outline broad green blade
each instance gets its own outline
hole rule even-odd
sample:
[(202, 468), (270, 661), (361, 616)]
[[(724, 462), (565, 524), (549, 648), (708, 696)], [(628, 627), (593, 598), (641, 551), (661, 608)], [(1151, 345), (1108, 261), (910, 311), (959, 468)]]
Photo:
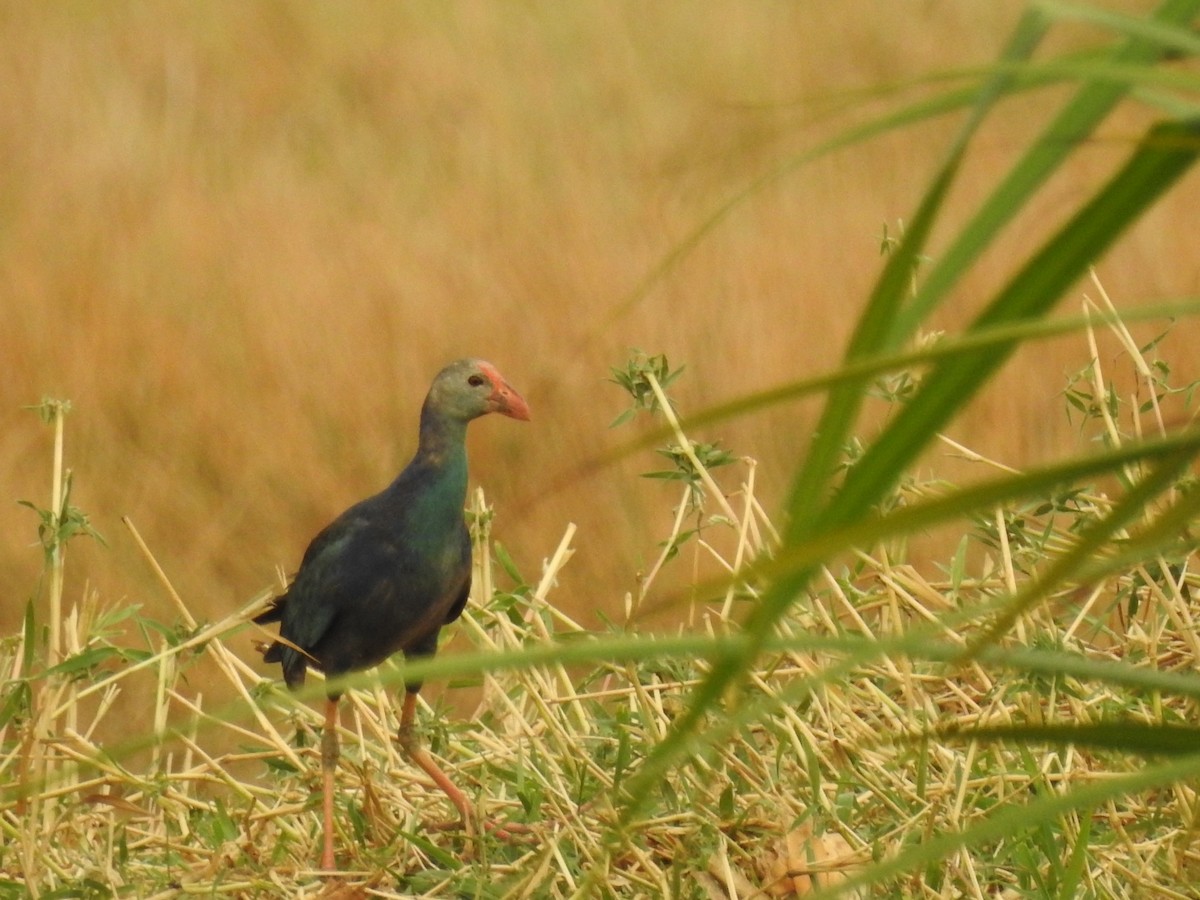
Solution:
[[(917, 295), (897, 319), (889, 344), (898, 347), (911, 337), (984, 250), (1046, 180), (1095, 129), (1127, 93), (1134, 81), (1114, 78), (1112, 71), (1101, 71), (1105, 62), (1120, 66), (1143, 66), (1161, 57), (1166, 50), (1194, 44), (1197, 39), (1186, 30), (1200, 9), (1200, 0), (1166, 0), (1152, 16), (1145, 29), (1134, 32), (1126, 18), (1124, 32), (1134, 34), (1105, 60), (1097, 63), (1097, 79), (1083, 83), (1075, 96), (1027, 151), (929, 271)], [(1046, 12), (1062, 11), (1062, 5), (1040, 4)], [(1116, 24), (1110, 19), (1104, 23), (1112, 27)]]
[[(912, 272), (961, 163), (968, 144), (987, 113), (1002, 96), (1013, 76), (1003, 70), (983, 86), (973, 111), (950, 148), (949, 153), (898, 246), (891, 255), (852, 336), (844, 359), (850, 365), (882, 353), (910, 290)], [(816, 523), (817, 512), (827, 496), (828, 486), (865, 398), (866, 376), (840, 384), (830, 391), (806, 459), (794, 483), (787, 502), (788, 520), (785, 525), (784, 544), (790, 544), (809, 535)], [(1005, 60), (1024, 60), (1031, 54), (1045, 33), (1045, 22), (1039, 15), (1028, 13), (1023, 16), (1003, 56)]]
[[(1031, 319), (1048, 313), (1064, 292), (1113, 242), (1116, 238), (1190, 167), (1200, 149), (1200, 121), (1163, 123), (1152, 128), (1128, 162), (1085, 207), (1027, 263), (972, 325), (971, 330)], [(975, 394), (1012, 352), (1011, 344), (980, 351), (968, 359), (947, 359), (935, 367), (924, 381), (918, 394), (897, 416), (852, 469), (817, 524), (821, 527), (831, 527), (865, 514), (936, 434)]]

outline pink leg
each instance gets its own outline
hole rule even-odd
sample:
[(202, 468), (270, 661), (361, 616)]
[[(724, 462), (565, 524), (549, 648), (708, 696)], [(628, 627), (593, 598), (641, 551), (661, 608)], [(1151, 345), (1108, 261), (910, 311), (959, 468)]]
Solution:
[(461, 816), (468, 835), (474, 835), (474, 818), (472, 809), (465, 795), (457, 788), (424, 748), (419, 745), (413, 727), (415, 715), (416, 692), (406, 692), (403, 704), (398, 736), (398, 741), (407, 756), (427, 774), (448, 797), (458, 810)]
[(339, 754), (339, 745), (337, 732), (338, 722), (338, 700), (330, 697), (326, 702), (326, 714), (322, 745), (323, 805), (323, 848), (321, 860), (321, 868), (327, 870), (336, 870), (333, 835), (334, 831), (334, 777)]

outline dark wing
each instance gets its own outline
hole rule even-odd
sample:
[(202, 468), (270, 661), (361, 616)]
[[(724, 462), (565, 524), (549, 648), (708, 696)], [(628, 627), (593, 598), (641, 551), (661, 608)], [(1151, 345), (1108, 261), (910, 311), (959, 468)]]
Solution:
[(253, 621), (258, 624), (266, 624), (281, 621), (283, 615), (283, 611), (287, 598), (287, 592), (272, 599), (272, 605), (266, 610), (254, 618)]
[(287, 594), (260, 618), (281, 620), (280, 636), (306, 653), (277, 641), (264, 659), (281, 662), (289, 687), (302, 685), (308, 664), (332, 676), (376, 665), (400, 650), (421, 652), (443, 624), (458, 617), (466, 604), (470, 578), (470, 543), (464, 526), (450, 553), (430, 554), (419, 549), (374, 508), (362, 504), (344, 513), (313, 541)]
[[(315, 536), (306, 549), (294, 582), (314, 558), (322, 556), (329, 549), (331, 544), (337, 544), (356, 529), (350, 522), (350, 513), (355, 512), (352, 508), (325, 527)], [(258, 624), (266, 624), (283, 621), (290, 594), (290, 589), (273, 599), (271, 606), (252, 620)], [(279, 660), (268, 656), (265, 661), (274, 662)], [(274, 645), (270, 651), (278, 650), (278, 645)]]
[[(344, 606), (362, 591), (364, 575), (379, 568), (363, 557), (371, 551), (371, 525), (352, 508), (318, 533), (306, 550), (300, 567), (287, 592), (276, 599), (273, 606), (254, 619), (257, 623), (281, 622), (280, 637), (310, 653), (326, 634)], [(307, 665), (315, 661), (284, 643), (275, 642), (264, 655), (265, 662), (281, 662), (287, 686), (294, 688), (303, 684)], [(367, 564), (362, 568), (355, 562)]]
[(471, 586), (471, 577), (468, 573), (465, 584), (462, 587), (459, 595), (452, 606), (448, 610), (446, 616), (443, 621), (443, 624), (449, 624), (455, 621), (460, 617), (466, 606), (469, 598)]
[(465, 572), (465, 579), (460, 592), (453, 604), (447, 611), (443, 624), (450, 624), (459, 618), (464, 610), (468, 601), (472, 582), (471, 573), (471, 544), (469, 532), (464, 528), (463, 535), (462, 548)]

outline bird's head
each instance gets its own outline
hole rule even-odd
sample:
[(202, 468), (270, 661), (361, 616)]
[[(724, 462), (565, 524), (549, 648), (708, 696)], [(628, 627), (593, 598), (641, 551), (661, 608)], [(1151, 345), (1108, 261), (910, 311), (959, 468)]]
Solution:
[(495, 367), (486, 361), (474, 359), (463, 359), (450, 364), (437, 375), (432, 385), (426, 402), (445, 414), (466, 421), (490, 413), (497, 412), (521, 421), (529, 420), (530, 414), (527, 403), (515, 389), (511, 387)]

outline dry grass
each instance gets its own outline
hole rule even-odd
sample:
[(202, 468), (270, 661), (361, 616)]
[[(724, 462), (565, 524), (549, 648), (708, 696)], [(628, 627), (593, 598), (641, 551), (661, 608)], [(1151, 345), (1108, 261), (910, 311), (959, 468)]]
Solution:
[[(415, 779), (391, 740), (396, 726), (392, 697), (382, 689), (351, 691), (339, 780), (345, 888), (363, 896), (570, 896), (593, 877), (613, 896), (801, 897), (814, 879), (853, 871), (926, 835), (962, 829), (995, 808), (1127, 770), (1128, 762), (1078, 750), (1035, 751), (934, 742), (920, 750), (889, 739), (934, 724), (1041, 720), (1087, 722), (1130, 707), (1130, 698), (1075, 683), (1001, 683), (977, 665), (962, 671), (886, 658), (815, 690), (810, 678), (838, 660), (786, 654), (752, 675), (743, 699), (780, 698), (771, 715), (674, 776), (616, 853), (597, 838), (614, 822), (608, 803), (617, 781), (664, 732), (676, 705), (703, 667), (692, 661), (603, 666), (580, 677), (555, 666), (485, 676), (483, 701), (468, 721), (432, 720), (433, 749), (476, 791), (488, 816), (528, 824), (532, 836), (509, 844), (487, 842), (476, 862), (459, 869), (463, 837), (423, 830), (449, 813), (441, 793)], [(89, 739), (96, 723), (85, 716), (45, 747), (54, 787), (4, 810), (6, 876), (44, 889), (87, 883), (140, 896), (175, 896), (179, 890), (232, 896), (313, 895), (331, 881), (311, 869), (319, 848), (317, 714), (264, 684), (230, 649), (246, 644), (240, 625), (221, 622), (145, 664), (161, 683), (159, 718), (191, 721), (141, 772)], [(912, 567), (861, 554), (853, 578), (833, 575), (785, 625), (785, 633), (890, 636), (1003, 589), (1013, 561), (1001, 555), (988, 572), (952, 584), (932, 582)], [(1200, 866), (1189, 827), (1196, 794), (1182, 785), (1176, 791), (1132, 798), (1093, 812), (1083, 882), (1090, 896), (1122, 896), (1133, 881), (1152, 896), (1179, 897)], [(1069, 816), (1053, 834), (1001, 843), (995, 855), (959, 853), (938, 871), (913, 875), (905, 894), (987, 896), (1005, 888), (1029, 891), (1065, 858), (1082, 825)], [(1092, 634), (1068, 636), (1077, 650), (1172, 668), (1196, 665), (1195, 622), (1181, 595), (1157, 595), (1125, 629), (1119, 648), (1095, 621), (1110, 614), (1121, 584), (1097, 585), (1080, 617)], [(582, 629), (549, 603), (558, 569), (569, 558), (569, 532), (537, 585), (516, 594), (500, 593), (462, 624), (472, 643), (487, 649), (515, 648)], [(177, 674), (176, 660), (201, 643), (241, 693), (258, 699), (206, 715), (200, 694)], [(1047, 613), (1022, 623), (1026, 642), (1063, 640), (1062, 624)], [(214, 757), (204, 750), (222, 730), (247, 749)], [(124, 669), (95, 684), (101, 696), (136, 677)], [(12, 778), (25, 746), (4, 738), (12, 751), (2, 765)], [(484, 596), (491, 581), (485, 564), (479, 582)], [(719, 613), (709, 613), (709, 627), (725, 628)], [(253, 763), (255, 778), (239, 777)]]
[[(855, 662), (836, 652), (768, 654), (708, 727), (721, 735), (663, 782), (642, 818), (620, 833), (613, 804), (624, 778), (662, 737), (706, 665), (701, 658), (628, 655), (628, 661), (566, 667), (557, 663), (484, 672), (477, 709), (464, 718), (426, 707), (422, 719), (433, 750), (478, 799), (481, 814), (530, 829), (510, 842), (488, 837), (469, 852), (463, 834), (435, 827), (449, 812), (444, 795), (415, 776), (391, 740), (397, 725), (392, 693), (377, 683), (350, 692), (343, 717), (338, 819), (343, 872), (336, 879), (313, 871), (319, 845), (317, 713), (242, 662), (252, 635), (245, 619), (262, 598), (220, 622), (200, 627), (167, 581), (181, 623), (175, 631), (147, 630), (143, 653), (128, 646), (128, 613), (84, 605), (65, 616), (63, 656), (81, 660), (100, 648), (120, 648), (124, 664), (96, 656), (96, 666), (33, 681), (35, 717), (11, 721), (0, 733), (0, 777), (16, 786), (1, 805), (3, 891), (76, 889), (90, 896), (302, 896), (661, 897), (750, 898), (804, 896), (923, 841), (969, 828), (998, 811), (1137, 769), (1131, 758), (1069, 746), (1025, 747), (904, 736), (952, 725), (1193, 719), (1194, 701), (1145, 695), (1067, 677), (1003, 676), (976, 663), (951, 667), (898, 653)], [(1194, 838), (1197, 792), (1183, 783), (1171, 789), (1135, 793), (956, 852), (938, 864), (872, 887), (870, 896), (1052, 896), (1071, 882), (1083, 896), (1114, 897), (1190, 897), (1200, 869)], [(962, 611), (983, 608), (1027, 579), (1046, 555), (1070, 544), (1074, 526), (1110, 505), (1095, 491), (1076, 495), (1073, 511), (997, 510), (964, 533), (961, 552), (941, 567), (913, 566), (900, 546), (859, 551), (834, 568), (780, 625), (779, 639), (863, 636), (881, 642), (923, 630), (962, 647), (971, 636)], [(1189, 559), (1155, 561), (1097, 583), (1071, 587), (1019, 620), (1013, 644), (1057, 648), (1163, 671), (1192, 671), (1200, 661)], [(700, 477), (708, 486), (704, 508), (693, 507), (685, 485), (665, 553), (625, 602), (623, 629), (635, 630), (642, 606), (671, 601), (678, 617), (713, 635), (725, 634), (754, 588), (743, 582), (707, 602), (666, 590), (658, 579), (671, 566), (699, 571), (702, 558), (733, 574), (774, 545), (774, 531), (755, 495), (756, 464), (745, 461)], [(575, 550), (576, 528), (569, 526), (528, 583), (491, 544), (492, 511), (479, 493), (473, 500), (476, 601), (457, 627), (459, 642), (494, 654), (592, 635), (556, 602)], [(94, 736), (140, 679), (151, 686), (155, 735), (103, 746)], [(195, 683), (196, 654), (207, 658), (237, 700), (209, 709), (210, 684)], [(905, 502), (944, 491), (943, 482), (907, 480), (895, 500)], [(0, 664), (13, 677), (23, 676), (24, 642), (9, 640)], [(1131, 342), (1125, 345), (1149, 391), (1160, 374)], [(1131, 420), (1097, 411), (1098, 424), (1118, 444)], [(724, 731), (724, 719), (757, 709), (747, 726)], [(1088, 376), (1102, 389), (1110, 373), (1095, 359)], [(1132, 420), (1156, 428), (1154, 410)], [(976, 464), (1002, 465), (975, 453)]]

